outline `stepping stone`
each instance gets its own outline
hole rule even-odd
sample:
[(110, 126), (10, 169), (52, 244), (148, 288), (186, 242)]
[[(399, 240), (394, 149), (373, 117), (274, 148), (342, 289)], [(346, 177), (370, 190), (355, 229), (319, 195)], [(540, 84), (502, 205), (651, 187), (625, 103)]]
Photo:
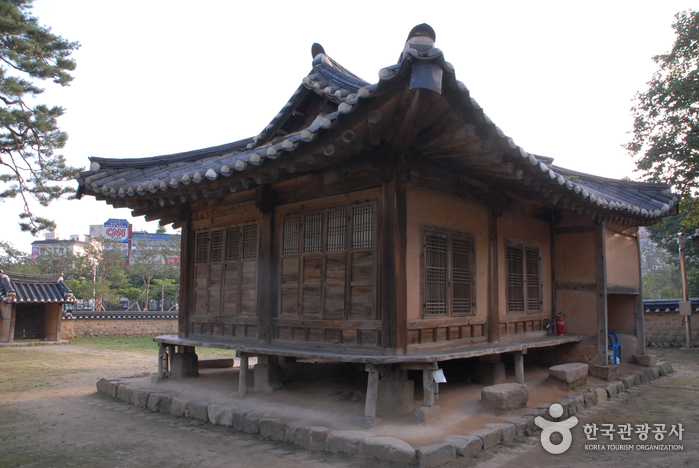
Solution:
[(566, 383), (570, 385), (578, 382), (587, 377), (589, 368), (588, 364), (578, 363), (570, 363), (554, 366), (549, 368), (549, 374), (550, 376)]
[(487, 406), (498, 411), (508, 411), (525, 406), (529, 397), (527, 388), (524, 384), (510, 383), (505, 383), (482, 388), (481, 394), (482, 402)]

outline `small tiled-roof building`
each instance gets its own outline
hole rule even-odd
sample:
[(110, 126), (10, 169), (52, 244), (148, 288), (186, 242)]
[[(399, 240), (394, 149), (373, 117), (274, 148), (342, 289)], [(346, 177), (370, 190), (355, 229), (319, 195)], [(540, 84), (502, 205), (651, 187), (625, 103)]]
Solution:
[(5, 273), (0, 270), (0, 343), (11, 343), (16, 340), (27, 339), (49, 341), (60, 341), (60, 327), (62, 310), (65, 303), (75, 303), (75, 298), (68, 287), (59, 275), (40, 275), (13, 273), (9, 272)]
[[(433, 28), (422, 24), (413, 29), (397, 63), (380, 70), (378, 83), (366, 82), (332, 60), (317, 43), (312, 47), (312, 69), (272, 121), (256, 136), (220, 146), (150, 158), (91, 158), (91, 168), (77, 175), (79, 196), (89, 195), (152, 220), (182, 228), (180, 325), (178, 336), (157, 338), (161, 343), (180, 347), (213, 346), (237, 349), (242, 355), (304, 357), (365, 363), (370, 374), (377, 365), (435, 368), (440, 361), (514, 352), (521, 357), (530, 348), (559, 346), (567, 341), (586, 340), (585, 360), (607, 364), (607, 331), (616, 331), (624, 336), (626, 357), (643, 350), (643, 318), (637, 229), (676, 212), (678, 200), (667, 185), (615, 180), (568, 170), (522, 148), (491, 121), (435, 45)], [(555, 337), (548, 326), (559, 312), (565, 312), (566, 337)]]

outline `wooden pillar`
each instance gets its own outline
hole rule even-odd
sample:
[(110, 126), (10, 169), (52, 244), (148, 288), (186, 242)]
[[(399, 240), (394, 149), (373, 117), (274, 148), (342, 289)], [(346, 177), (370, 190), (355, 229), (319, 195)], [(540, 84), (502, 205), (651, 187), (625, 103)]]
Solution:
[(274, 236), (274, 210), (276, 197), (274, 191), (268, 186), (263, 186), (258, 188), (256, 192), (255, 205), (262, 214), (262, 218), (258, 224), (259, 236), (258, 265), (256, 291), (256, 306), (259, 320), (258, 339), (260, 343), (270, 343), (272, 338), (271, 325), (273, 314), (272, 309), (276, 307), (276, 268), (273, 242)]
[(161, 341), (158, 344), (158, 378), (161, 379), (165, 377), (165, 372), (167, 371), (165, 367), (164, 363), (167, 358), (167, 354), (165, 345)]
[(367, 392), (365, 406), (365, 417), (372, 418), (376, 418), (379, 386), (379, 370), (372, 364), (366, 364), (366, 370), (368, 374)]
[(237, 353), (240, 361), (239, 380), (239, 386), (238, 393), (240, 397), (247, 395), (248, 379), (248, 373), (249, 371), (248, 366), (249, 364), (248, 359), (248, 355), (244, 353)]
[(643, 285), (641, 265), (641, 259), (640, 236), (638, 231), (635, 238), (638, 252), (638, 269), (639, 273), (638, 294), (635, 298), (635, 317), (636, 329), (637, 349), (636, 354), (645, 354), (645, 336), (644, 319), (643, 296)]
[(488, 229), (489, 237), (488, 264), (489, 268), (488, 281), (488, 342), (499, 342), (499, 326), (500, 304), (499, 287), (498, 228), (498, 219), (502, 214), (502, 208), (501, 203), (495, 202), (490, 202), (488, 212)]
[(196, 239), (191, 227), (191, 213), (187, 204), (183, 208), (185, 221), (181, 231), (180, 281), (179, 313), (178, 322), (178, 336), (182, 337), (186, 337), (190, 334), (189, 325), (189, 311), (194, 307), (194, 289), (195, 273), (194, 269), (196, 249), (195, 243)]
[(597, 299), (596, 303), (597, 311), (597, 333), (598, 365), (608, 365), (608, 354), (607, 350), (608, 334), (607, 295), (606, 261), (605, 238), (605, 225), (603, 221), (595, 224), (595, 253), (596, 275), (596, 289)]
[(429, 407), (433, 407), (435, 402), (434, 393), (434, 370), (430, 369), (423, 369), (423, 406)]
[(381, 233), (382, 237), (381, 246), (382, 252), (378, 270), (381, 277), (381, 294), (382, 342), (383, 348), (399, 355), (405, 354), (407, 349), (407, 286), (406, 263), (407, 241), (407, 182), (409, 170), (402, 158), (397, 163), (384, 167), (384, 177), (381, 216)]
[(515, 379), (516, 383), (520, 384), (524, 384), (524, 370), (523, 357), (527, 350), (522, 350), (524, 351), (519, 351), (514, 353), (515, 375)]

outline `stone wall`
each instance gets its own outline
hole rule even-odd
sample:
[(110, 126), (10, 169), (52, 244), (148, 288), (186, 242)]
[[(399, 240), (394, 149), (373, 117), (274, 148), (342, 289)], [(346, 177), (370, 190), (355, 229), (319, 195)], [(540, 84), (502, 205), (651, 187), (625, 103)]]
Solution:
[(129, 336), (153, 336), (173, 334), (178, 334), (178, 319), (174, 319), (92, 319), (62, 320), (61, 327), (61, 339), (65, 340), (69, 340), (76, 337), (91, 337), (114, 336), (122, 337)]
[[(685, 327), (682, 322), (683, 317), (676, 313), (656, 313), (652, 314), (646, 313), (644, 317), (645, 334), (647, 346), (685, 346)], [(692, 313), (692, 320), (693, 327), (692, 332), (693, 338), (696, 342), (699, 323), (698, 313)]]

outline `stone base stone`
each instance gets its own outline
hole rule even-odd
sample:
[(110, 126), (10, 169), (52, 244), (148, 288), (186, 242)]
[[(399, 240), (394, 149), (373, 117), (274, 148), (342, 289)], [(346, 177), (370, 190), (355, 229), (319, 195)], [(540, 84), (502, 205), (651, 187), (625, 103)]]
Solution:
[(440, 406), (435, 406), (429, 407), (422, 405), (420, 405), (413, 410), (411, 415), (414, 422), (419, 423), (431, 423), (436, 421), (440, 417), (441, 411)]
[(634, 362), (642, 366), (648, 367), (652, 367), (656, 365), (657, 361), (657, 357), (653, 355), (643, 354), (638, 354), (633, 356)]
[(504, 383), (506, 380), (505, 364), (502, 362), (486, 362), (480, 361), (477, 367), (476, 376), (478, 383), (486, 386), (500, 384)]
[(566, 384), (572, 388), (586, 384), (589, 367), (587, 364), (577, 363), (571, 363), (567, 364), (563, 364), (555, 366), (549, 368), (549, 376)]
[(618, 366), (608, 365), (591, 365), (589, 371), (590, 375), (603, 379), (608, 381), (617, 379), (618, 371)]
[(350, 423), (353, 428), (367, 429), (373, 429), (381, 420), (381, 418), (371, 417), (366, 416), (362, 414), (352, 416)]
[(413, 380), (407, 380), (406, 372), (396, 371), (387, 375), (380, 380), (379, 384), (377, 408), (379, 416), (384, 416), (409, 413), (413, 408), (414, 392), (415, 386)]
[(179, 378), (198, 377), (198, 356), (194, 353), (175, 353), (170, 356), (170, 376), (174, 378)]
[(283, 388), (284, 386), (282, 378), (282, 369), (278, 362), (271, 359), (266, 363), (259, 363), (254, 366), (254, 392), (269, 393)]
[(505, 383), (482, 388), (481, 394), (482, 402), (488, 407), (500, 411), (510, 411), (525, 406), (529, 397), (527, 388), (524, 384), (510, 383)]

